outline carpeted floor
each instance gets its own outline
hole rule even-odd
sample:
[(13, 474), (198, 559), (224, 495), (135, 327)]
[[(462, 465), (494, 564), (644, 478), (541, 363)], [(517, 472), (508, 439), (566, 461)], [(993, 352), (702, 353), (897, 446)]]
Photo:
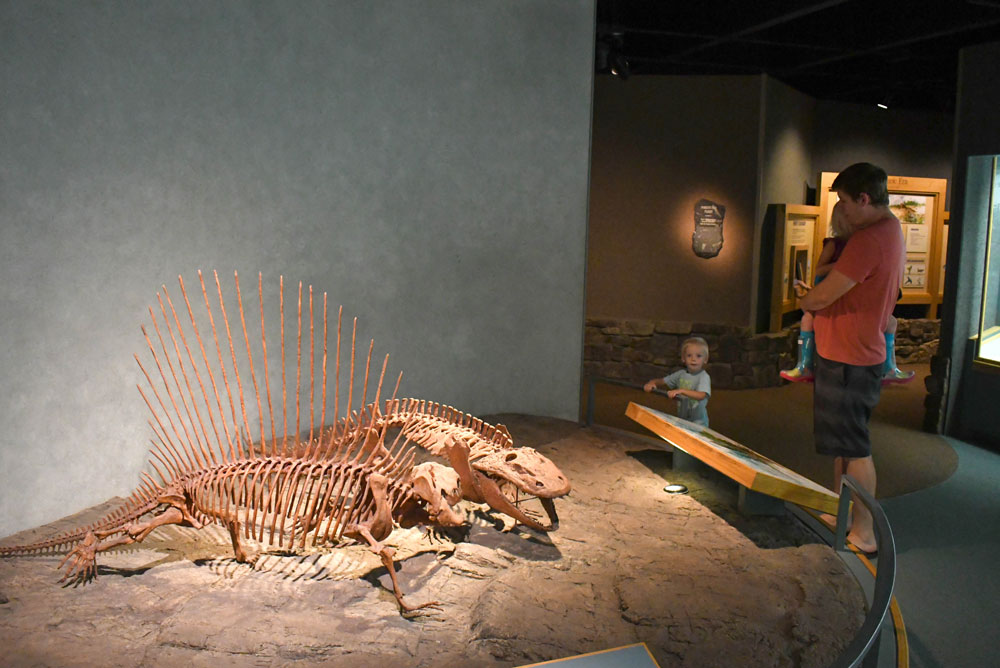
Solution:
[[(830, 458), (814, 453), (812, 434), (812, 384), (800, 383), (756, 390), (716, 390), (708, 403), (711, 428), (831, 489), (832, 465)], [(921, 431), (924, 410), (923, 401), (926, 393), (923, 380), (929, 373), (928, 364), (903, 366), (917, 372), (916, 378), (908, 384), (885, 387), (871, 423), (873, 455), (878, 475), (877, 497), (883, 498), (893, 497), (936, 485), (948, 479), (956, 470), (959, 461), (955, 452), (942, 437)], [(629, 400), (667, 412), (675, 413), (673, 401), (665, 397), (614, 385), (598, 384), (595, 389), (595, 423), (652, 435), (623, 415)]]

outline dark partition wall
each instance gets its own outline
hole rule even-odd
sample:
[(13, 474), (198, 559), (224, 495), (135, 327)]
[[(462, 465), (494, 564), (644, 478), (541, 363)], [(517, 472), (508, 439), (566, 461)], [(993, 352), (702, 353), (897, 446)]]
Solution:
[[(592, 318), (634, 318), (749, 325), (755, 211), (758, 182), (758, 129), (760, 125), (760, 77), (721, 76), (717, 77), (649, 76), (620, 80), (600, 75), (595, 81), (590, 237), (588, 246), (587, 315)], [(704, 199), (725, 206), (721, 247), (713, 257), (696, 254), (692, 240), (696, 230), (695, 207)]]
[[(816, 103), (814, 170), (809, 183), (816, 188), (817, 174), (822, 171), (836, 172), (851, 164), (862, 161), (872, 162), (882, 167), (891, 175), (951, 179), (954, 126), (954, 117), (947, 113), (891, 108), (883, 111), (876, 106), (842, 103), (821, 100)], [(946, 207), (952, 202), (949, 182), (949, 191), (946, 196)]]
[(218, 269), (231, 284), (234, 269), (256, 297), (257, 271), (274, 297), (279, 274), (329, 293), (330, 304), (360, 318), (359, 340), (376, 337), (376, 355), (390, 353), (389, 374), (405, 370), (400, 394), (425, 397), (477, 412), (518, 411), (572, 418), (576, 415), (581, 350), (594, 14), (593, 0), (553, 3), (472, 1), (276, 2), (0, 2), (0, 366), (5, 384), (0, 396), (0, 535), (45, 521), (132, 489), (151, 437), (136, 384), (141, 378), (131, 353), (146, 346), (139, 329), (161, 283), (176, 293), (177, 275), (196, 283), (196, 270)]
[(1000, 449), (1000, 416), (995, 406), (1000, 392), (1000, 376), (994, 370), (973, 366), (974, 342), (969, 338), (977, 335), (982, 311), (982, 292), (987, 253), (987, 232), (990, 221), (990, 207), (996, 203), (990, 199), (993, 156), (1000, 154), (1000, 125), (997, 121), (996, 111), (1000, 98), (996, 82), (1000, 74), (1000, 41), (966, 48), (961, 52), (955, 147), (955, 195), (952, 201), (952, 222), (950, 226), (947, 281), (942, 319), (942, 343), (940, 355), (950, 358), (950, 376), (946, 397), (944, 428), (947, 433)]

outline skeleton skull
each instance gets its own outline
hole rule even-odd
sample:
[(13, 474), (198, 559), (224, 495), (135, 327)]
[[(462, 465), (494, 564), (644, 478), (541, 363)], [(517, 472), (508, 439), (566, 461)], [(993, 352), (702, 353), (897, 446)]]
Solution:
[(453, 469), (435, 462), (426, 462), (413, 467), (411, 477), (414, 494), (426, 504), (425, 509), (433, 523), (443, 526), (457, 526), (463, 523), (463, 517), (451, 507), (461, 501), (462, 497), (459, 476)]
[(474, 468), (495, 478), (511, 483), (524, 493), (537, 497), (549, 499), (561, 497), (569, 493), (571, 484), (553, 462), (530, 447), (520, 447), (515, 449), (495, 451), (473, 461)]

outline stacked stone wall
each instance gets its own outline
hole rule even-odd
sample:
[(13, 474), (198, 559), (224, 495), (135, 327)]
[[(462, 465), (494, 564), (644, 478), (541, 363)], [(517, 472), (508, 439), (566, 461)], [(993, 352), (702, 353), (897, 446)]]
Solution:
[[(776, 386), (782, 383), (779, 371), (796, 365), (798, 326), (776, 333), (752, 334), (749, 329), (720, 324), (658, 321), (630, 319), (587, 319), (585, 334), (584, 365), (586, 375), (642, 383), (654, 377), (661, 377), (681, 367), (680, 347), (685, 338), (698, 335), (708, 341), (710, 354), (707, 369), (715, 389), (747, 389)], [(897, 332), (897, 363), (929, 361), (936, 352), (940, 326), (937, 320), (900, 320)]]

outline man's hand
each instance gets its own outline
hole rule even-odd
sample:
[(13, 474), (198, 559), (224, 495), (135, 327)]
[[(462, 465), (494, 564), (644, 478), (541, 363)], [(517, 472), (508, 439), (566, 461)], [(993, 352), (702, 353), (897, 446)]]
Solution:
[(799, 307), (804, 310), (814, 312), (825, 308), (837, 300), (858, 283), (834, 268), (820, 284), (800, 297)]

